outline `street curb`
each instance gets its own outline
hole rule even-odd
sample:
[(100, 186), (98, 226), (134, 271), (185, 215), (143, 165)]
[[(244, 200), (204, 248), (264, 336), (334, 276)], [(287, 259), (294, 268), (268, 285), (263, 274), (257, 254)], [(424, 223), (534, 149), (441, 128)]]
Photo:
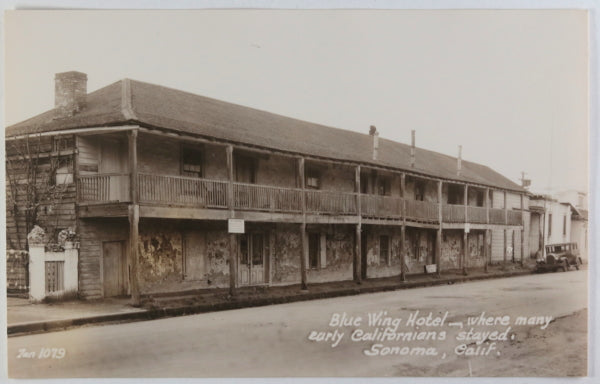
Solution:
[(7, 326), (7, 333), (8, 337), (63, 330), (90, 324), (103, 324), (150, 320), (203, 313), (245, 308), (312, 300), (348, 296), (361, 294), (427, 287), (472, 281), (520, 276), (532, 274), (532, 271), (517, 271), (491, 275), (481, 275), (446, 278), (428, 281), (404, 282), (396, 282), (385, 285), (368, 287), (363, 287), (359, 285), (355, 287), (323, 292), (310, 292), (287, 296), (263, 298), (255, 298), (238, 301), (234, 300), (210, 304), (202, 304), (169, 308), (155, 309), (143, 311), (112, 314), (70, 319), (11, 325)]

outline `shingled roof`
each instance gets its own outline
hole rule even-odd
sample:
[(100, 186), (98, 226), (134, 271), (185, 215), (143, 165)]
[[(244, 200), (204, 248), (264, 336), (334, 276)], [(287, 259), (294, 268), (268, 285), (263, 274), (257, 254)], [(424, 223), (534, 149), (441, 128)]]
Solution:
[(299, 120), (259, 110), (140, 81), (124, 79), (88, 94), (86, 107), (74, 116), (56, 119), (52, 110), (6, 128), (6, 137), (88, 127), (95, 127), (125, 124), (136, 124), (209, 137), (244, 144), (289, 152), (388, 167), (415, 172), (439, 178), (470, 182), (509, 190), (524, 191), (519, 185), (486, 166), (463, 160), (461, 175), (457, 176), (456, 168), (457, 158), (420, 148), (416, 149), (415, 167), (410, 167), (410, 145), (381, 138), (379, 142), (378, 160), (372, 160), (372, 136)]

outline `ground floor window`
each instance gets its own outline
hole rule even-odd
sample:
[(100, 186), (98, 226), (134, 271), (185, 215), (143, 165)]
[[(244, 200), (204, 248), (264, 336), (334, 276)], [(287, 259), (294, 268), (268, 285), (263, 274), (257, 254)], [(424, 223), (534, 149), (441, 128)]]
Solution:
[(318, 233), (309, 233), (308, 238), (309, 236), (309, 267), (313, 269), (319, 268), (320, 241)]
[(385, 235), (383, 235), (379, 237), (379, 263), (380, 265), (384, 265), (389, 264), (390, 258), (390, 241), (389, 236)]

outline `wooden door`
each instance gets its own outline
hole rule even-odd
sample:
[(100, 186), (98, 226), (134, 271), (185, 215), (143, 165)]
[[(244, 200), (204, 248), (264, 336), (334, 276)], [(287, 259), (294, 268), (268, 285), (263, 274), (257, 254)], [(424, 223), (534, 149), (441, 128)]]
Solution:
[(251, 285), (264, 284), (266, 280), (265, 275), (265, 266), (266, 262), (264, 241), (265, 237), (263, 234), (246, 234), (240, 236), (238, 259), (238, 279), (239, 285)]
[(184, 278), (187, 280), (199, 280), (204, 278), (206, 272), (205, 265), (206, 241), (204, 232), (200, 231), (188, 231), (184, 233), (184, 249), (185, 261)]
[(101, 148), (101, 158), (99, 170), (100, 174), (109, 174), (108, 180), (109, 201), (127, 201), (129, 198), (129, 193), (128, 158), (128, 153), (123, 143), (111, 140), (102, 143)]
[(127, 264), (124, 257), (124, 243), (120, 241), (115, 242), (103, 242), (103, 277), (104, 297), (120, 296), (126, 294), (127, 281), (126, 276)]

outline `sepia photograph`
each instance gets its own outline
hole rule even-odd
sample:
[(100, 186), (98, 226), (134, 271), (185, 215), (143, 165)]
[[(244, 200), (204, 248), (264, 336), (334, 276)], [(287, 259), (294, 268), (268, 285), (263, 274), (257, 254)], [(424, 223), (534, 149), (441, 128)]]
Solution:
[(594, 361), (588, 359), (592, 342), (588, 283), (594, 280), (593, 192), (590, 186), (590, 137), (590, 10), (563, 9), (396, 9), (4, 10), (4, 237), (5, 250), (6, 371), (9, 379), (104, 378), (342, 378), (588, 377)]

